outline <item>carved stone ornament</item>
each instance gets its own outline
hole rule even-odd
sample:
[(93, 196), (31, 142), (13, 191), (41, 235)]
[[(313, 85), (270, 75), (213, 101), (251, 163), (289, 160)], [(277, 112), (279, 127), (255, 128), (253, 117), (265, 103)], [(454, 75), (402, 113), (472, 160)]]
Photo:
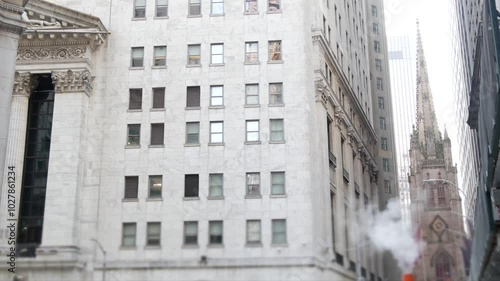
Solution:
[(335, 122), (337, 126), (341, 126), (342, 123), (345, 122), (344, 119), (345, 117), (343, 111), (341, 109), (337, 109), (336, 111), (335, 109), (335, 115), (334, 113), (335, 121), (337, 122)]
[(52, 78), (56, 93), (57, 92), (85, 92), (89, 94), (92, 87), (91, 83), (92, 83), (95, 77), (91, 76), (91, 73), (87, 70), (79, 71), (75, 71), (70, 70), (63, 72), (52, 72)]
[(56, 48), (27, 48), (19, 49), (17, 56), (17, 60), (35, 60), (54, 59), (58, 60), (71, 59), (83, 58), (86, 52), (86, 47), (58, 47)]
[(29, 97), (31, 89), (30, 85), (31, 83), (31, 77), (29, 72), (22, 73), (16, 72), (15, 71), (14, 82), (13, 95), (25, 96)]
[(316, 100), (319, 101), (323, 102), (326, 105), (328, 101), (328, 97), (330, 93), (329, 89), (327, 87), (322, 79), (319, 79), (315, 81), (316, 91)]

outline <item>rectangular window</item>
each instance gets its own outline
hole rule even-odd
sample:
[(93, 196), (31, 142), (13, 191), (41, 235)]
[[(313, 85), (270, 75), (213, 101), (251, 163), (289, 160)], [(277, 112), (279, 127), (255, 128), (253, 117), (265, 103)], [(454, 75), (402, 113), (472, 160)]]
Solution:
[(386, 130), (386, 124), (385, 119), (384, 117), (380, 117), (379, 119), (380, 129), (385, 130)]
[(160, 175), (157, 175), (153, 176), (149, 176), (149, 194), (148, 198), (161, 198), (162, 196), (162, 176)]
[(261, 221), (259, 220), (247, 220), (247, 243), (252, 244), (262, 243), (261, 242)]
[(138, 109), (142, 109), (142, 89), (130, 89), (129, 92), (129, 109), (134, 110)]
[(377, 78), (377, 89), (379, 90), (383, 90), (383, 80), (381, 78)]
[(385, 108), (385, 101), (384, 97), (378, 97), (378, 105), (379, 109), (380, 109), (384, 110)]
[(157, 109), (164, 108), (165, 106), (165, 88), (153, 88), (153, 101), (152, 108)]
[(168, 0), (156, 0), (156, 17), (167, 17), (168, 15)]
[(200, 44), (197, 44), (193, 45), (188, 45), (188, 65), (198, 65), (200, 64), (201, 54), (201, 46)]
[(166, 66), (166, 46), (155, 46), (154, 49), (154, 66)]
[(272, 222), (272, 244), (283, 244), (287, 243), (287, 237), (286, 224), (286, 220), (284, 219), (273, 219)]
[(389, 161), (389, 159), (385, 158), (383, 158), (383, 171), (386, 172), (390, 172)]
[(197, 174), (193, 174), (191, 175), (185, 175), (185, 193), (184, 197), (199, 197), (199, 175)]
[(124, 198), (127, 199), (134, 199), (138, 198), (138, 176), (126, 176), (125, 179), (125, 187)]
[(382, 71), (382, 64), (381, 60), (377, 59), (375, 61), (376, 70), (380, 72)]
[(196, 16), (201, 15), (201, 0), (189, 0), (189, 16)]
[(209, 177), (209, 197), (222, 197), (223, 195), (223, 174), (210, 174)]
[(223, 0), (212, 0), (211, 3), (211, 14), (214, 15), (220, 15), (224, 14), (224, 4)]
[(283, 100), (283, 87), (282, 83), (270, 83), (269, 86), (269, 104), (274, 105), (281, 105), (284, 103)]
[(247, 84), (246, 86), (245, 84), (246, 105), (258, 105), (259, 103), (259, 85), (257, 84)]
[(145, 18), (146, 4), (146, 0), (135, 0), (134, 7), (134, 18)]
[(386, 180), (384, 182), (384, 190), (386, 194), (391, 194), (392, 192), (391, 188), (390, 181)]
[(377, 35), (379, 34), (379, 25), (377, 23), (373, 23), (373, 27), (372, 30), (373, 28), (373, 33)]
[(282, 53), (281, 46), (281, 41), (269, 41), (269, 61), (280, 61), (282, 60), (282, 56), (281, 51)]
[(285, 195), (285, 172), (272, 172), (271, 175), (271, 195)]
[(223, 143), (223, 123), (222, 121), (219, 121), (215, 122), (210, 122), (210, 143)]
[(160, 245), (161, 235), (161, 223), (159, 222), (148, 222), (147, 225), (147, 246), (158, 246)]
[(222, 44), (211, 44), (211, 63), (214, 64), (223, 64), (224, 62), (224, 45)]
[(374, 51), (378, 53), (379, 53), (381, 52), (380, 47), (380, 42), (378, 41), (374, 41)]
[(245, 46), (246, 58), (245, 62), (248, 63), (257, 63), (259, 62), (258, 53), (258, 42), (246, 42)]
[(387, 138), (382, 137), (381, 140), (381, 149), (385, 151), (389, 150), (388, 149), (388, 145)]
[(186, 123), (186, 143), (189, 144), (199, 144), (199, 122), (190, 122)]
[(187, 221), (189, 222), (184, 222), (184, 245), (197, 245), (198, 243), (198, 222), (196, 221)]
[(284, 141), (284, 120), (282, 119), (271, 119), (270, 122), (270, 141)]
[(186, 107), (200, 107), (200, 86), (189, 86), (191, 87), (187, 87), (187, 92)]
[(159, 123), (157, 124), (151, 124), (151, 145), (163, 145), (164, 143), (164, 125), (163, 123)]
[(144, 55), (144, 47), (133, 47), (131, 50), (131, 67), (143, 67)]
[(140, 144), (140, 124), (128, 124), (127, 133), (127, 146), (139, 146)]
[(258, 13), (258, 0), (245, 0), (245, 13)]
[(372, 5), (371, 8), (372, 16), (377, 17), (378, 11), (377, 12), (377, 7), (374, 5)]
[(268, 11), (280, 11), (281, 8), (280, 4), (281, 0), (268, 0)]
[(221, 221), (209, 221), (209, 244), (223, 244), (223, 222)]
[(260, 173), (247, 173), (246, 175), (247, 195), (250, 196), (259, 196), (261, 195), (260, 188)]
[(246, 121), (246, 141), (250, 142), (254, 141), (258, 141), (260, 140), (259, 125), (259, 121), (257, 120), (248, 120), (250, 121)]
[(224, 89), (223, 91), (223, 86), (211, 86), (210, 89), (210, 96), (211, 94), (210, 105), (213, 106), (224, 106), (223, 95)]
[(125, 247), (135, 247), (136, 245), (136, 223), (123, 223), (122, 230), (122, 246)]

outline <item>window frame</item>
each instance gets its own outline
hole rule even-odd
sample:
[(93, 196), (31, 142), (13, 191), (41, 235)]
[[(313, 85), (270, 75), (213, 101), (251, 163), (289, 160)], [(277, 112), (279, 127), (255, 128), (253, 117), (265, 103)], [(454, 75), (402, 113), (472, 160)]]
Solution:
[[(140, 146), (141, 128), (141, 124), (127, 124), (127, 146), (129, 147), (133, 147)], [(138, 134), (137, 135), (133, 134), (131, 134), (131, 129), (133, 129), (132, 126), (137, 126), (138, 132)], [(137, 138), (137, 141), (132, 143), (130, 140), (132, 139), (130, 138)]]
[[(155, 5), (155, 17), (158, 18), (168, 18), (168, 7), (169, 5), (168, 0), (164, 0), (166, 1), (166, 4), (162, 5), (158, 3), (161, 0), (156, 0)], [(158, 15), (159, 9), (164, 8), (166, 15)]]
[(384, 180), (384, 192), (387, 194), (392, 194), (392, 188), (389, 180)]
[[(200, 185), (199, 182), (199, 174), (185, 174), (184, 183), (184, 198), (199, 198)], [(187, 192), (189, 187), (188, 184), (188, 177), (194, 177), (192, 178), (193, 182), (192, 182), (194, 185), (194, 181), (195, 177), (197, 181), (196, 191), (192, 190), (193, 194), (186, 194), (189, 192)]]
[(374, 43), (374, 51), (377, 53), (381, 53), (381, 49), (380, 42), (375, 40)]
[(379, 109), (385, 110), (385, 98), (383, 97), (378, 97), (378, 105)]
[[(284, 105), (283, 84), (282, 82), (277, 82), (279, 83), (269, 83), (268, 92), (269, 90), (269, 105), (276, 106), (280, 106)], [(273, 92), (271, 89), (274, 87), (276, 87), (279, 86), (280, 91)]]
[(379, 117), (379, 123), (380, 129), (385, 130), (386, 130), (387, 126), (385, 117)]
[[(246, 142), (260, 142), (260, 120), (246, 120)], [(249, 125), (252, 123), (257, 123), (258, 128), (257, 131), (249, 131)], [(249, 138), (249, 134), (253, 134), (251, 133), (257, 133), (257, 139), (251, 139)]]
[[(255, 106), (260, 104), (260, 88), (258, 83), (253, 84), (249, 83), (251, 84), (245, 84), (245, 105)], [(249, 87), (256, 87), (257, 91), (257, 94), (255, 95), (252, 94), (251, 96), (249, 93), (251, 91), (248, 91)], [(257, 101), (256, 103), (250, 103), (248, 102), (250, 97), (256, 97)]]
[(382, 78), (377, 77), (376, 80), (377, 86), (377, 90), (383, 91), (384, 89), (383, 85), (383, 81)]
[(373, 23), (372, 26), (372, 30), (375, 35), (379, 35), (379, 27), (378, 23)]
[[(165, 109), (165, 87), (155, 87), (153, 88), (152, 89), (153, 94), (152, 105), (151, 109)], [(161, 107), (157, 107), (158, 104), (161, 104)], [(161, 95), (161, 99), (160, 97)]]
[[(200, 122), (186, 122), (186, 144), (199, 145), (200, 143)], [(192, 133), (190, 134), (188, 129), (189, 125), (195, 125), (195, 124), (197, 125), (196, 142), (191, 142), (189, 141), (189, 137), (190, 135), (194, 135), (194, 133)]]
[[(246, 173), (246, 197), (260, 197), (262, 196), (261, 183), (261, 177), (260, 172), (250, 172)], [(249, 182), (250, 176), (258, 176), (258, 183), (256, 184), (250, 184)], [(250, 190), (250, 186), (254, 186), (257, 185), (258, 191), (259, 192), (255, 192), (252, 187)]]
[[(211, 85), (210, 88), (210, 106), (216, 106), (214, 107), (224, 106), (224, 86), (222, 85)], [(214, 89), (220, 89), (220, 97), (219, 95), (215, 96), (214, 93)], [(220, 103), (214, 102), (220, 99)]]
[[(271, 63), (278, 63), (283, 62), (282, 53), (282, 40), (270, 40), (272, 41), (268, 41), (268, 61)], [(279, 50), (274, 50), (274, 52), (271, 48), (273, 43), (279, 43), (275, 46), (279, 46)], [(277, 56), (275, 55), (280, 55), (276, 58), (273, 58)]]
[[(224, 197), (224, 177), (222, 173), (213, 173), (209, 174), (209, 193), (208, 197), (215, 198)], [(220, 177), (220, 186), (216, 185), (212, 185), (212, 177)], [(220, 188), (220, 195), (214, 194), (214, 188)]]
[[(223, 245), (224, 231), (224, 224), (222, 220), (216, 220), (212, 221), (209, 221), (208, 234), (209, 237), (208, 238), (209, 245)], [(220, 224), (220, 228), (221, 230), (220, 234), (216, 233), (212, 233), (212, 225), (214, 225), (215, 224)], [(214, 235), (220, 236), (220, 242), (213, 242), (212, 239)]]
[[(246, 223), (246, 243), (249, 244), (262, 244), (262, 225), (261, 220), (247, 220)], [(252, 224), (253, 223), (257, 223), (258, 227), (258, 240), (252, 241), (254, 240), (250, 241), (249, 239), (251, 235), (250, 230), (250, 224)], [(255, 234), (257, 234), (256, 231)]]
[[(199, 86), (187, 86), (186, 89), (186, 108), (200, 108), (201, 104), (201, 87)], [(190, 101), (194, 101), (194, 98), (196, 98), (196, 104), (193, 105), (188, 102)], [(195, 96), (190, 99), (190, 94), (195, 94), (198, 96)], [(191, 93), (190, 90), (190, 89), (192, 89)]]
[[(133, 11), (133, 19), (144, 19), (146, 18), (146, 14), (147, 0), (143, 0), (144, 2), (144, 6), (137, 6), (137, 4), (138, 0), (134, 0)], [(142, 9), (141, 8), (143, 9), (144, 16), (137, 16), (138, 9)]]
[[(259, 45), (258, 41), (248, 41), (250, 42), (245, 42), (245, 63), (248, 64), (258, 64), (259, 62)], [(251, 51), (252, 47), (252, 45), (256, 45), (256, 51)], [(254, 56), (255, 60), (253, 60), (248, 58), (253, 58)]]
[[(124, 192), (123, 199), (127, 200), (128, 199), (135, 200), (133, 199), (138, 199), (139, 181), (139, 176), (125, 176), (124, 183)], [(134, 196), (130, 196), (131, 193)]]
[[(161, 222), (147, 222), (146, 231), (146, 246), (153, 247), (157, 247), (161, 246)], [(151, 227), (153, 226), (158, 226), (158, 228), (159, 232), (157, 234), (155, 233), (151, 233)], [(158, 243), (151, 243), (151, 239), (157, 239), (157, 242)]]
[[(258, 0), (245, 0), (244, 5), (244, 13), (247, 14), (258, 14)], [(252, 7), (255, 7), (255, 10), (251, 10)], [(253, 5), (249, 4), (251, 3), (256, 3)]]
[[(270, 142), (281, 142), (285, 141), (284, 123), (284, 119), (283, 118), (280, 118), (276, 119), (270, 119), (269, 127), (270, 131), (270, 133), (269, 138)], [(275, 123), (276, 122), (281, 123), (281, 129), (279, 130), (273, 130), (273, 123)], [(274, 133), (278, 133), (281, 132), (281, 137), (280, 139), (276, 139), (272, 136), (274, 136)], [(282, 122), (279, 122), (280, 121)]]
[[(183, 245), (188, 246), (198, 246), (199, 227), (198, 221), (184, 221), (183, 234)], [(191, 235), (189, 236), (194, 236), (194, 242), (188, 242), (187, 227), (190, 224), (195, 226), (196, 228), (196, 235)]]
[[(211, 16), (221, 16), (225, 14), (224, 8), (225, 5), (224, 0), (211, 0)], [(222, 12), (220, 13), (214, 13), (214, 4), (217, 4), (222, 5)]]
[[(201, 64), (201, 44), (188, 44), (187, 53), (187, 65), (192, 66), (200, 66)], [(198, 54), (192, 54), (193, 47), (198, 49)], [(195, 59), (197, 55), (197, 57), (199, 58)], [(197, 62), (197, 63), (194, 62), (198, 61)]]
[(390, 172), (390, 166), (389, 159), (387, 158), (383, 158), (383, 171), (386, 172)]
[[(143, 46), (141, 47), (131, 47), (131, 60), (130, 67), (133, 68), (143, 68), (144, 66), (144, 48)], [(133, 51), (139, 51), (139, 49), (142, 53), (142, 56), (138, 57), (135, 57), (135, 52)], [(136, 65), (138, 59), (140, 59), (140, 65)]]
[[(151, 123), (150, 146), (162, 146), (164, 145), (165, 137), (165, 124), (163, 123)], [(162, 138), (160, 139), (153, 138), (157, 135), (159, 135), (157, 136)], [(160, 130), (162, 132), (156, 132), (156, 130)]]
[[(271, 172), (271, 178), (270, 182), (271, 186), (271, 195), (274, 196), (286, 195), (286, 173), (283, 171), (274, 171), (276, 172)], [(279, 185), (278, 184), (274, 182), (274, 177), (279, 175), (283, 177), (282, 190), (283, 190), (282, 193), (279, 193), (275, 192), (275, 185)]]
[[(165, 45), (160, 45), (158, 46), (154, 46), (153, 51), (153, 67), (164, 67), (166, 66), (167, 54), (167, 46)], [(162, 48), (164, 48), (164, 55), (162, 56), (158, 56), (156, 51)], [(158, 62), (163, 62), (159, 64), (158, 63)]]
[[(139, 111), (142, 110), (142, 105), (143, 89), (141, 88), (130, 88), (129, 91), (129, 104), (128, 109), (131, 110), (135, 110)], [(133, 104), (137, 104), (137, 107), (133, 107)], [(134, 97), (137, 99), (138, 100), (134, 100)], [(135, 96), (133, 95), (137, 94), (137, 96)]]
[(381, 149), (385, 151), (388, 151), (388, 139), (384, 137), (381, 137)]
[(382, 61), (379, 59), (375, 59), (375, 66), (377, 71), (381, 72), (382, 70)]
[[(272, 236), (272, 240), (271, 243), (274, 244), (287, 244), (287, 224), (286, 219), (272, 219), (271, 224), (272, 231), (271, 229)], [(284, 225), (284, 233), (276, 233), (277, 223), (283, 223)], [(274, 236), (278, 234), (284, 234), (284, 241), (275, 241), (278, 239)]]
[[(281, 2), (281, 0), (267, 0), (267, 12), (270, 13), (278, 13), (282, 11)], [(278, 8), (276, 9), (271, 9), (272, 5), (278, 5)], [(275, 2), (276, 3), (271, 3), (271, 2)]]
[[(209, 62), (213, 65), (220, 65), (224, 64), (224, 44), (222, 43), (212, 43), (210, 47), (211, 61)], [(221, 53), (214, 53), (214, 47), (218, 47), (219, 45), (222, 49)], [(220, 62), (216, 59), (213, 58), (220, 58)]]
[[(197, 17), (202, 16), (202, 0), (189, 0), (188, 5), (188, 17)], [(199, 6), (199, 14), (193, 14), (192, 12), (192, 8), (198, 6)], [(193, 3), (195, 1), (198, 3)]]
[[(137, 223), (135, 222), (123, 222), (122, 225), (122, 236), (121, 247), (125, 247), (130, 248), (136, 247), (137, 243)], [(125, 232), (126, 226), (133, 227), (133, 234), (126, 234)], [(125, 242), (126, 238), (132, 238), (133, 236), (133, 244), (127, 246)]]
[(376, 5), (372, 5), (371, 8), (371, 13), (373, 17), (378, 17), (378, 9)]
[[(161, 175), (150, 175), (148, 178), (148, 199), (162, 199), (163, 185), (163, 176)], [(152, 196), (152, 190), (156, 189), (153, 185), (157, 183), (152, 179), (156, 179), (154, 178), (159, 179), (160, 188), (159, 186), (159, 196), (155, 195), (156, 196)]]
[[(210, 124), (210, 144), (220, 144), (224, 143), (224, 122), (222, 121), (211, 121)], [(220, 124), (221, 126), (221, 131), (214, 131), (213, 125), (217, 125)], [(221, 137), (221, 141), (214, 141), (214, 136), (218, 136), (219, 134)]]

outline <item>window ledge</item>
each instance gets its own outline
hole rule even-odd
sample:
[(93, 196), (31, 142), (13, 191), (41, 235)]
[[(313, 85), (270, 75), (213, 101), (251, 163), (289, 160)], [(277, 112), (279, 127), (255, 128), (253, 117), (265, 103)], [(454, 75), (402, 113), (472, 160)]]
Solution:
[(209, 143), (208, 146), (224, 146), (225, 145), (223, 141), (222, 143)]
[(139, 149), (140, 147), (140, 145), (127, 145), (126, 144), (125, 149)]
[(273, 244), (272, 242), (271, 247), (273, 248), (277, 248), (288, 247), (288, 243), (275, 243)]
[(269, 141), (269, 144), (284, 144), (287, 142), (283, 140), (280, 141)]
[(199, 245), (197, 244), (183, 244), (182, 249), (198, 249), (199, 247)]
[(167, 69), (167, 66), (165, 65), (161, 66), (152, 66), (152, 69)]
[(193, 201), (200, 200), (200, 197), (184, 197), (183, 200), (186, 201)]
[(260, 104), (257, 104), (253, 105), (246, 105), (243, 107), (248, 108), (260, 108)]
[(283, 103), (281, 104), (270, 104), (267, 106), (272, 107), (283, 107), (286, 105)]
[(218, 67), (225, 66), (225, 63), (214, 63), (216, 64), (210, 63), (209, 66), (212, 67)]
[(123, 197), (122, 202), (137, 202), (139, 201), (138, 198), (124, 198)]
[(224, 248), (224, 245), (222, 244), (210, 244), (210, 242), (207, 246), (207, 248), (216, 248), (214, 249), (220, 248), (218, 249), (223, 248)]
[(163, 198), (159, 197), (157, 198), (147, 198), (146, 201), (149, 202), (159, 202), (163, 201)]
[(154, 17), (154, 19), (160, 19), (158, 20), (165, 19), (169, 19), (169, 16), (165, 16), (161, 17)]
[(193, 144), (195, 143), (191, 144), (187, 144), (187, 143), (183, 145), (186, 147), (200, 147), (200, 144), (199, 143)]
[(282, 60), (279, 60), (275, 61), (268, 61), (268, 64), (283, 64), (283, 61)]
[(202, 108), (200, 107), (185, 107), (185, 110), (199, 110)]
[(221, 13), (223, 14), (210, 14), (210, 17), (221, 17), (225, 16), (225, 13)]
[(286, 194), (283, 194), (279, 195), (270, 195), (270, 198), (287, 198), (287, 195)]
[(248, 243), (248, 241), (245, 245), (245, 247), (251, 247), (253, 248), (258, 247), (262, 247), (262, 243), (260, 242)]
[(260, 62), (247, 62), (243, 63), (246, 65), (260, 65)]
[(273, 11), (269, 11), (268, 9), (267, 14), (281, 14), (282, 13), (281, 9), (279, 10)]
[(129, 70), (144, 70), (144, 67), (129, 67)]
[(146, 245), (144, 248), (144, 249), (149, 250), (159, 250), (161, 249), (161, 245)]
[(134, 17), (130, 20), (135, 21), (145, 21), (146, 19), (146, 17), (139, 17), (141, 18), (137, 17), (138, 18)]
[(208, 196), (207, 199), (210, 200), (224, 200), (225, 197), (223, 196)]
[(200, 68), (201, 66), (201, 64), (187, 64), (186, 67), (189, 68)]
[(256, 145), (261, 144), (261, 141), (247, 141), (246, 140), (245, 145)]
[(135, 250), (137, 249), (136, 246), (125, 246), (121, 245), (119, 249), (122, 250)]
[(127, 112), (130, 113), (138, 112), (142, 112), (142, 109), (127, 109)]
[(201, 13), (200, 15), (188, 15), (187, 18), (201, 18), (202, 17)]
[(209, 106), (209, 109), (223, 109), (226, 107), (223, 105), (219, 105), (215, 106)]
[(165, 108), (151, 108), (150, 111), (152, 112), (156, 112), (160, 111), (161, 112), (165, 111)]
[(259, 13), (257, 12), (244, 12), (244, 15), (259, 15)]
[(260, 199), (263, 197), (260, 195), (247, 195), (246, 194), (245, 199)]
[(164, 144), (159, 144), (161, 145), (150, 145), (147, 147), (152, 148), (164, 148)]

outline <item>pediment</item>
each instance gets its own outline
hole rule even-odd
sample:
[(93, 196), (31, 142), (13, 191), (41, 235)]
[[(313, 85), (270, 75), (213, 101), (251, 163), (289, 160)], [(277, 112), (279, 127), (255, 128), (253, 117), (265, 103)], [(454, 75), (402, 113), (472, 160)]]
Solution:
[(22, 20), (28, 24), (27, 28), (23, 33), (19, 42), (18, 56), (17, 61), (50, 60), (83, 58), (100, 45), (104, 43), (109, 33), (99, 18), (88, 14), (73, 10), (42, 0), (29, 1), (25, 8), (25, 12), (21, 16)]

